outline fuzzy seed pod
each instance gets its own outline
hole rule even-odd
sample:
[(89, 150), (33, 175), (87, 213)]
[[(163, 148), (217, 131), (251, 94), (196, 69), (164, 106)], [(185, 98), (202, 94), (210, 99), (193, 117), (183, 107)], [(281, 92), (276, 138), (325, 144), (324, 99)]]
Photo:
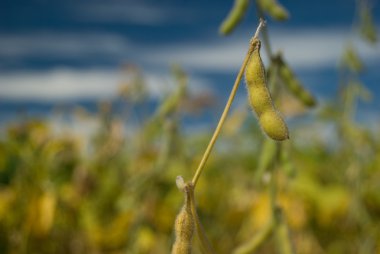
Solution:
[(279, 113), (274, 110), (270, 110), (265, 112), (259, 117), (260, 124), (264, 132), (271, 138), (278, 141), (282, 141), (288, 139), (289, 139), (288, 129), (286, 124), (282, 117), (281, 117)]
[(260, 124), (264, 132), (271, 138), (275, 140), (283, 140), (288, 138), (288, 130), (284, 121), (275, 108), (272, 101), (270, 93), (267, 87), (266, 80), (265, 69), (260, 56), (260, 51), (261, 43), (257, 38), (252, 42), (253, 51), (246, 67), (245, 74), (247, 88), (250, 104), (253, 109), (256, 113), (259, 119)]
[(192, 215), (191, 206), (191, 199), (189, 191), (186, 186), (183, 190), (185, 193), (185, 203), (177, 217), (175, 221), (175, 234), (176, 238), (172, 250), (171, 254), (191, 254), (192, 244), (193, 234), (194, 236), (195, 223)]
[(289, 14), (287, 10), (275, 0), (257, 0), (257, 3), (262, 10), (267, 13), (273, 18), (276, 20), (280, 21), (287, 20), (289, 16)]
[[(273, 107), (272, 100), (268, 90), (266, 87), (260, 86), (261, 87), (252, 88), (249, 90), (253, 91), (249, 93), (249, 99), (251, 107), (253, 108), (259, 118), (264, 112), (265, 112), (272, 109)], [(262, 84), (265, 85), (265, 84), (266, 83)]]
[(316, 101), (314, 97), (304, 88), (295, 76), (291, 69), (289, 67), (286, 63), (282, 62), (281, 63), (279, 70), (279, 74), (284, 83), (284, 84), (293, 95), (301, 101), (304, 105), (308, 107), (312, 107), (316, 105)]
[(272, 100), (270, 94), (266, 85), (266, 80), (265, 69), (262, 60), (260, 56), (260, 52), (261, 42), (258, 40), (252, 42), (255, 48), (248, 63), (246, 68), (245, 75), (248, 92), (250, 104), (256, 113), (258, 117), (264, 112), (273, 108)]
[(230, 34), (233, 30), (240, 22), (244, 16), (248, 7), (249, 1), (250, 0), (235, 0), (234, 6), (226, 18), (221, 25), (219, 31), (221, 34), (226, 35)]

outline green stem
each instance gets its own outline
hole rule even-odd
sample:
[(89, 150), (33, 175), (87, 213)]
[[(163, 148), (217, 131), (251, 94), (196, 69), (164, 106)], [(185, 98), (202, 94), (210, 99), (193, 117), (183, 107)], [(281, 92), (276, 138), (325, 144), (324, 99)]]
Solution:
[(255, 34), (250, 41), (249, 49), (246, 55), (242, 65), (236, 79), (231, 92), (228, 100), (216, 128), (212, 137), (204, 153), (200, 163), (192, 180), (192, 183), (195, 189), (198, 180), (204, 168), (206, 162), (219, 135), (228, 113), (238, 88), (247, 64), (253, 51), (254, 47), (253, 40), (258, 37), (260, 31), (265, 24), (264, 20), (260, 18), (260, 22)]
[(253, 253), (272, 235), (274, 227), (274, 223), (272, 219), (267, 226), (258, 233), (250, 240), (239, 247), (232, 253), (234, 254), (246, 254)]
[(275, 212), (276, 214), (276, 226), (275, 230), (276, 234), (278, 250), (279, 253), (284, 254), (293, 254), (295, 253), (293, 245), (291, 241), (288, 226), (284, 218), (284, 216), (281, 208), (277, 208)]

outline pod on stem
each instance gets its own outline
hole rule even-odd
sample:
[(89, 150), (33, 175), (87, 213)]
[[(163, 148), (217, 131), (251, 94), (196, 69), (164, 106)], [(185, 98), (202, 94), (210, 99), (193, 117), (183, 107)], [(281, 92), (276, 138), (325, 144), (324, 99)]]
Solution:
[(267, 86), (265, 70), (260, 54), (261, 43), (259, 39), (255, 38), (252, 42), (253, 47), (253, 51), (246, 67), (245, 74), (246, 81), (249, 100), (252, 108), (258, 116), (261, 128), (272, 139), (279, 141), (285, 140), (289, 138), (288, 129), (286, 124), (279, 112), (276, 109), (273, 104), (271, 96)]

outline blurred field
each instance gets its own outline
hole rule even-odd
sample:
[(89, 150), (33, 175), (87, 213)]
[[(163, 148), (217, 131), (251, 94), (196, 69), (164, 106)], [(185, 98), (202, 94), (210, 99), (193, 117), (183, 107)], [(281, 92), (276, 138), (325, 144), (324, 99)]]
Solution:
[[(187, 80), (183, 73), (174, 70), (173, 78), (178, 84), (177, 88), (162, 101), (154, 114), (141, 116), (137, 124), (128, 112), (116, 113), (112, 110), (112, 102), (101, 104), (98, 113), (89, 115), (82, 111), (73, 112), (78, 118), (87, 117), (98, 123), (99, 128), (90, 138), (67, 132), (59, 132), (47, 121), (29, 119), (11, 124), (2, 132), (0, 144), (0, 253), (169, 253), (173, 240), (173, 223), (183, 201), (182, 195), (175, 186), (175, 179), (178, 174), (190, 180), (211, 135), (211, 131), (185, 133), (180, 120), (183, 114), (204, 109), (209, 106), (199, 98), (190, 98), (186, 92)], [(380, 253), (380, 129), (369, 131), (348, 118), (340, 117), (346, 110), (332, 104), (319, 106), (312, 125), (292, 125), (290, 131), (292, 139), (284, 144), (287, 154), (283, 163), (274, 166), (278, 173), (278, 202), (283, 209), (297, 253)], [(247, 109), (238, 108), (230, 116), (196, 190), (199, 215), (207, 233), (218, 253), (229, 253), (238, 245), (247, 240), (267, 224), (270, 217), (268, 183), (271, 172), (258, 172), (260, 158), (265, 140), (258, 126), (257, 121)], [(142, 91), (144, 80), (137, 78), (120, 88), (120, 98), (128, 102), (126, 111), (143, 106), (147, 99)], [(260, 248), (259, 253), (275, 253), (277, 244), (271, 239)], [(331, 126), (329, 135), (337, 141), (332, 144), (323, 138), (324, 126)], [(298, 120), (295, 115), (287, 119)], [(304, 114), (305, 110), (298, 111), (298, 115)], [(193, 253), (199, 253), (196, 247)]]

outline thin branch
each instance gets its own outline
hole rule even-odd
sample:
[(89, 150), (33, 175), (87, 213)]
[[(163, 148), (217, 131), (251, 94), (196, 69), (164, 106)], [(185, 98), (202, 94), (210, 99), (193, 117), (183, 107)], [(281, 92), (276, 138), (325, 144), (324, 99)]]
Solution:
[(244, 254), (253, 253), (272, 235), (274, 227), (274, 223), (273, 220), (268, 223), (264, 229), (263, 229), (258, 233), (250, 240), (239, 247), (232, 253), (234, 254)]
[(199, 165), (193, 178), (192, 183), (195, 189), (198, 180), (201, 174), (214, 145), (216, 141), (227, 116), (236, 93), (247, 64), (253, 51), (254, 47), (254, 40), (258, 35), (262, 27), (264, 26), (265, 22), (263, 19), (261, 19), (255, 34), (250, 41), (249, 49), (246, 55), (242, 65), (240, 69), (234, 84), (228, 100), (216, 128), (212, 137), (204, 153)]

